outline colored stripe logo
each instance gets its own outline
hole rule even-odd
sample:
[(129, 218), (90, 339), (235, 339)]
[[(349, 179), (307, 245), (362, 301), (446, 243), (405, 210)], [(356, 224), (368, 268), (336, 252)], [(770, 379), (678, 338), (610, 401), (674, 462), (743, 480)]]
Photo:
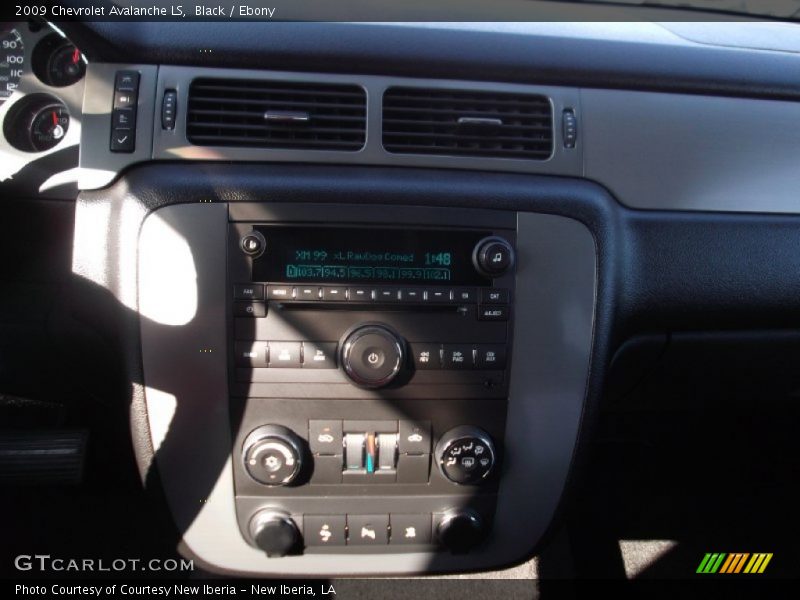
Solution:
[(764, 572), (767, 566), (773, 557), (773, 553), (706, 553), (700, 564), (697, 568), (696, 573), (701, 574), (760, 574)]

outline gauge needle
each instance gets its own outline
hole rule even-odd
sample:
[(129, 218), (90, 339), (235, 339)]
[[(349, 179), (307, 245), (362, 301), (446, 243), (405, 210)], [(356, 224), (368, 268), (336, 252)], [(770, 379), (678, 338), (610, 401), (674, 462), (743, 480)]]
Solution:
[(76, 47), (75, 49), (72, 56), (72, 60), (73, 64), (77, 64), (79, 60), (80, 56), (79, 50)]
[(58, 116), (56, 111), (52, 111), (52, 115), (53, 125), (58, 125)]

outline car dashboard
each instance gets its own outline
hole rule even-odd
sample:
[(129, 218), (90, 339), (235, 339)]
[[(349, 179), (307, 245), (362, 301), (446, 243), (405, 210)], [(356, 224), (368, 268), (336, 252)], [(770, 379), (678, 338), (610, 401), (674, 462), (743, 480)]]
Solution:
[[(0, 109), (3, 189), (10, 196), (68, 204), (73, 215), (68, 310), (82, 327), (97, 333), (118, 368), (115, 376), (139, 476), (159, 497), (178, 533), (180, 553), (214, 574), (305, 577), (394, 576), (485, 571), (522, 563), (549, 546), (567, 507), (578, 501), (608, 391), (646, 377), (675, 334), (789, 330), (797, 324), (800, 111), (794, 24), (722, 23), (703, 28), (679, 23), (271, 23), (269, 40), (257, 23), (188, 23), (170, 37), (167, 23), (18, 23), (3, 36), (13, 83)], [(186, 38), (205, 40), (199, 51)]]

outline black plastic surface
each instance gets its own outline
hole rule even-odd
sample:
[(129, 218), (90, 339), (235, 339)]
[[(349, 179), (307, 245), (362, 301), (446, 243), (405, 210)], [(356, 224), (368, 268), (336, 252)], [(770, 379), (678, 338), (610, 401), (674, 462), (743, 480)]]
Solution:
[[(362, 73), (367, 74), (566, 85), (795, 99), (800, 97), (800, 82), (796, 76), (800, 56), (791, 53), (759, 52), (703, 45), (639, 44), (631, 52), (631, 42), (492, 32), (372, 24), (271, 22), (257, 23), (183, 22), (179, 28), (168, 22), (131, 23), (117, 22), (63, 23), (68, 35), (95, 61), (193, 65), (302, 71)], [(204, 52), (197, 52), (197, 40), (203, 40)]]

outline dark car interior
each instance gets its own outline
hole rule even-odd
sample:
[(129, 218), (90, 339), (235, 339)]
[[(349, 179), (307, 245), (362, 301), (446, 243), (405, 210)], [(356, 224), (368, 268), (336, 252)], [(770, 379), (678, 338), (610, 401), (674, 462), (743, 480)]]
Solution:
[[(133, 581), (328, 581), (342, 597), (554, 597), (566, 582), (639, 583), (645, 598), (673, 592), (667, 581), (717, 586), (784, 585), (797, 578), (800, 484), (800, 30), (800, 7), (756, 21), (731, 6), (712, 14), (664, 4), (624, 7), (637, 18), (615, 22), (619, 5), (590, 4), (591, 21), (493, 21), (477, 8), (466, 20), (336, 22), (33, 18), (3, 23), (0, 103), (0, 574), (24, 582), (118, 577)], [(78, 558), (96, 561), (89, 567), (63, 567)]]

